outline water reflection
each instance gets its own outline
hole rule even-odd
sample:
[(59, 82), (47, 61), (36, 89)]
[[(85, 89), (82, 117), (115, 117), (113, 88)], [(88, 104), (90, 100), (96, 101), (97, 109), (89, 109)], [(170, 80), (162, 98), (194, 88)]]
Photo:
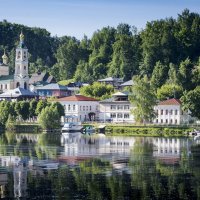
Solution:
[(61, 135), (51, 134), (19, 134), (5, 133), (0, 136), (0, 192), (1, 198), (6, 198), (21, 197), (30, 199), (34, 197), (45, 199), (198, 199), (200, 194), (199, 190), (200, 186), (200, 175), (199, 171), (200, 163), (200, 151), (199, 140), (194, 140), (191, 138), (155, 138), (133, 137), (107, 137), (104, 135), (98, 135), (86, 136), (79, 133), (65, 133)]

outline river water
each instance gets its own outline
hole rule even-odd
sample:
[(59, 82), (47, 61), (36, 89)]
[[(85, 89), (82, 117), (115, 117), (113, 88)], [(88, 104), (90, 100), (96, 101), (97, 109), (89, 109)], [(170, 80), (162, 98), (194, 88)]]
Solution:
[(104, 135), (83, 135), (79, 133), (51, 134), (19, 134), (5, 133), (0, 135), (0, 199), (64, 199), (105, 200), (110, 199), (114, 200), (165, 199), (192, 199), (190, 200), (200, 199), (200, 141), (192, 138), (175, 138), (143, 137), (108, 137)]

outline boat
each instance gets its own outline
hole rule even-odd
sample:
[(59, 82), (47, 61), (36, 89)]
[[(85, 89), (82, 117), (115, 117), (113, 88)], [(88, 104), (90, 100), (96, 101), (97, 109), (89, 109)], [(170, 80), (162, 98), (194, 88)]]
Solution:
[(90, 134), (88, 135), (95, 133), (95, 127), (91, 125), (85, 125), (83, 129), (83, 133), (86, 134)]
[(189, 132), (189, 134), (187, 135), (192, 136), (200, 136), (200, 130), (198, 130), (194, 129), (193, 131)]
[(63, 131), (61, 132), (81, 132), (83, 130), (83, 126), (82, 126), (81, 122), (65, 122), (64, 125), (61, 130)]

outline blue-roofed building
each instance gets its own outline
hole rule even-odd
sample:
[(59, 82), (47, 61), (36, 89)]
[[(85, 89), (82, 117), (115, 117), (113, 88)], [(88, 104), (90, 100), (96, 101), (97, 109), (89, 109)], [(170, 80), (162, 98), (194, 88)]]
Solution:
[(69, 96), (71, 95), (71, 91), (67, 89), (69, 88), (68, 87), (60, 85), (61, 84), (55, 83), (50, 83), (52, 84), (48, 84), (43, 86), (37, 86), (34, 88), (36, 93), (41, 97), (62, 97)]
[(0, 95), (0, 100), (24, 100), (29, 99), (38, 98), (38, 94), (35, 93), (23, 88), (17, 87), (19, 88), (17, 88), (10, 90), (7, 91), (1, 94)]

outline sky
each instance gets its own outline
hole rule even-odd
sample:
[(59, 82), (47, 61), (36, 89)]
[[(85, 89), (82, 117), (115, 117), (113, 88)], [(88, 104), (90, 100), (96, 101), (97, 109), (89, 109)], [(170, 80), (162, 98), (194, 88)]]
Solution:
[(38, 27), (47, 29), (51, 34), (53, 36), (62, 36), (66, 35), (75, 37), (78, 39), (82, 39), (84, 35), (91, 37), (94, 32), (104, 27), (109, 26), (116, 27), (120, 23), (127, 23), (132, 26), (136, 26), (140, 30), (145, 27), (146, 23), (149, 21), (171, 17), (176, 18), (186, 7), (192, 12), (200, 13), (200, 0), (0, 0), (0, 21), (5, 19), (10, 22), (26, 25), (32, 27)]

